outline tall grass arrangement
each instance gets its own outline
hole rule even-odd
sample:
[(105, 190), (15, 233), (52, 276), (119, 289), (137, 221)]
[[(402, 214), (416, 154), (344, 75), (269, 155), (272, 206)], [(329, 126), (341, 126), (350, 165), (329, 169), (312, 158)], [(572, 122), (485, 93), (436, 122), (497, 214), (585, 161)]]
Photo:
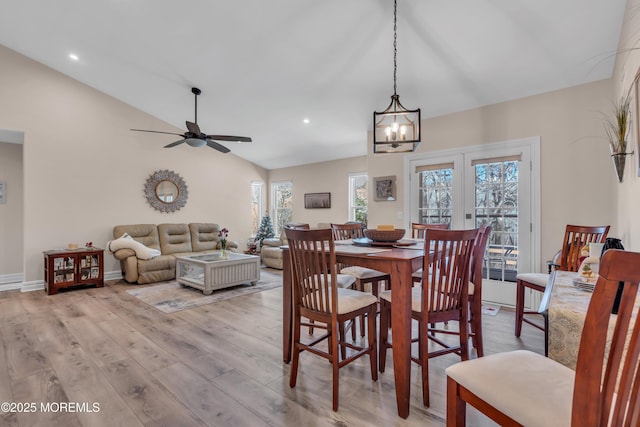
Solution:
[(627, 152), (627, 140), (631, 122), (630, 98), (628, 95), (621, 98), (618, 104), (615, 104), (613, 110), (613, 116), (606, 120), (604, 124), (605, 131), (608, 138), (611, 151), (612, 154), (623, 154)]

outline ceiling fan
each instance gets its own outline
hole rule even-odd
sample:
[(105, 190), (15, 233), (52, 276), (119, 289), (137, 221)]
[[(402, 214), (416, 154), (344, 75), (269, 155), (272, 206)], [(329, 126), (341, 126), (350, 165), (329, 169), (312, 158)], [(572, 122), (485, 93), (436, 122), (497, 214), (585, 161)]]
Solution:
[(195, 118), (194, 122), (186, 121), (187, 132), (183, 134), (167, 132), (147, 130), (137, 129), (129, 129), (133, 131), (147, 132), (182, 136), (183, 139), (171, 143), (164, 146), (164, 148), (171, 148), (186, 142), (189, 145), (193, 147), (201, 147), (206, 145), (223, 153), (229, 153), (230, 149), (214, 141), (247, 142), (253, 142), (250, 137), (223, 135), (209, 135), (202, 133), (197, 123), (197, 98), (201, 93), (200, 89), (193, 87), (191, 91), (195, 96)]

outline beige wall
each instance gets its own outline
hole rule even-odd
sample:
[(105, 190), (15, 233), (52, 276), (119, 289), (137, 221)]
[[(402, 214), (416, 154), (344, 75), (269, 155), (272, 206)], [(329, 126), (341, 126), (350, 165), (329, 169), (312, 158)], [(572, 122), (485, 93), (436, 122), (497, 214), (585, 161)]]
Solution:
[(0, 204), (0, 277), (18, 275), (22, 274), (23, 242), (22, 238), (23, 232), (23, 175), (22, 144), (0, 142), (0, 182), (6, 182), (5, 204)]
[[(160, 148), (168, 141), (156, 135), (131, 132), (129, 128), (172, 130), (171, 126), (0, 45), (0, 62), (2, 69), (0, 84), (0, 128), (24, 131), (24, 265), (25, 281), (43, 280), (42, 251), (65, 246), (70, 242), (82, 244), (88, 241), (102, 247), (111, 237), (112, 229), (115, 224), (179, 222), (216, 222), (230, 229), (230, 239), (245, 242), (250, 234), (250, 190), (252, 181), (267, 181), (267, 171), (231, 154), (224, 155), (213, 150), (196, 150), (187, 146), (168, 149)], [(144, 183), (151, 173), (160, 169), (170, 169), (182, 176), (188, 186), (189, 198), (185, 208), (171, 214), (164, 214), (151, 209), (143, 195)], [(107, 255), (105, 272), (120, 270), (115, 260)]]
[[(426, 120), (422, 122), (422, 142), (417, 150), (422, 153), (539, 136), (541, 143), (541, 179), (540, 270), (546, 269), (545, 261), (553, 256), (560, 246), (565, 225), (570, 223), (589, 225), (612, 224), (611, 235), (617, 235), (616, 218), (613, 208), (616, 181), (602, 127), (601, 113), (610, 107), (611, 80), (597, 82)], [(375, 202), (370, 198), (369, 224), (394, 223), (398, 226), (405, 225), (404, 220), (398, 219), (398, 211), (402, 211), (405, 204), (403, 188), (408, 172), (403, 170), (403, 155), (386, 154), (374, 154), (369, 143), (369, 177), (397, 175), (398, 197), (397, 202)]]
[[(640, 216), (640, 179), (638, 175), (639, 149), (637, 128), (639, 117), (637, 113), (637, 104), (633, 101), (632, 108), (634, 116), (631, 135), (631, 149), (635, 151), (634, 155), (628, 156), (623, 183), (614, 186), (616, 221), (618, 228), (618, 233), (626, 250), (640, 251), (640, 224), (637, 220)], [(638, 45), (640, 38), (640, 0), (628, 0), (616, 61), (613, 79), (614, 85), (614, 90), (610, 98), (610, 102), (619, 99), (631, 90), (637, 100), (634, 83), (640, 69), (640, 52)]]
[[(270, 183), (289, 180), (293, 182), (293, 222), (308, 223), (315, 227), (318, 223), (343, 223), (348, 221), (348, 177), (350, 173), (367, 172), (367, 158), (363, 156), (329, 162), (325, 162), (273, 170), (269, 172)], [(304, 193), (331, 192), (331, 209), (304, 209)]]
[[(531, 137), (540, 137), (541, 173), (541, 223), (533, 225), (540, 228), (540, 271), (546, 271), (546, 260), (551, 259), (559, 248), (566, 224), (612, 225), (610, 235), (618, 236), (615, 209), (615, 190), (617, 184), (602, 126), (602, 112), (610, 107), (611, 79), (422, 121), (423, 140), (417, 152), (424, 153)], [(348, 173), (367, 171), (371, 184), (374, 177), (396, 175), (398, 201), (375, 202), (370, 184), (368, 220), (370, 225), (392, 224), (405, 228), (408, 215), (404, 212), (406, 176), (403, 154), (373, 154), (370, 142), (368, 156), (270, 171), (270, 182), (292, 180), (294, 185), (294, 221), (315, 224), (319, 222), (338, 222), (347, 220)], [(332, 209), (304, 209), (303, 193), (332, 191)]]

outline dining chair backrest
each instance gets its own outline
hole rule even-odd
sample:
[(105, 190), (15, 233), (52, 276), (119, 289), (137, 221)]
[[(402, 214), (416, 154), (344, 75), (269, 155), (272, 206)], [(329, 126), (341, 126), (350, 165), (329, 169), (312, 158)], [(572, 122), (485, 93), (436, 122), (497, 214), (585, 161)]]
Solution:
[[(640, 426), (640, 374), (637, 370), (639, 365), (640, 345), (640, 322), (636, 321), (634, 306), (638, 297), (638, 284), (640, 280), (640, 253), (612, 249), (605, 252), (600, 263), (599, 276), (588, 309), (583, 328), (577, 360), (572, 412), (572, 426)], [(625, 283), (620, 307), (616, 316), (611, 314), (620, 281)], [(611, 340), (611, 345), (607, 345), (608, 326), (610, 321), (616, 324)]]
[(412, 223), (412, 238), (424, 239), (425, 230), (430, 229), (445, 229), (445, 230), (450, 228), (450, 224), (446, 223), (432, 224)]
[(336, 314), (337, 294), (337, 286), (331, 286), (332, 283), (337, 283), (336, 268), (336, 259), (331, 229), (320, 229), (308, 230), (294, 229), (285, 227), (285, 232), (288, 240), (291, 262), (294, 301), (295, 310), (310, 310), (317, 313), (326, 313), (329, 317)]
[(469, 280), (477, 287), (481, 286), (482, 282), (482, 278), (483, 262), (488, 240), (491, 232), (491, 226), (485, 225), (479, 227), (470, 264)]
[(560, 260), (559, 270), (577, 272), (580, 266), (581, 249), (589, 243), (604, 243), (608, 233), (610, 226), (585, 226), (567, 225), (565, 232)]
[(362, 223), (357, 223), (353, 223), (337, 224), (331, 223), (331, 229), (333, 234), (334, 240), (345, 240), (364, 237), (364, 231)]
[(425, 253), (433, 253), (431, 257), (425, 256), (423, 266), (423, 276), (422, 313), (428, 313), (429, 322), (438, 322), (438, 314), (466, 310), (468, 298), (469, 266), (475, 242), (479, 229), (467, 230), (449, 230), (427, 229), (425, 233)]

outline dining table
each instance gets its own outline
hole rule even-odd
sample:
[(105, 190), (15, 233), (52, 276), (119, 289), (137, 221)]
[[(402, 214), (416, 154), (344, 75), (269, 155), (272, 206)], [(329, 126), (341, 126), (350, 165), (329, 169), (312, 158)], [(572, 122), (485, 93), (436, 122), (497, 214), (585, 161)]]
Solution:
[[(389, 274), (393, 295), (391, 311), (391, 325), (393, 340), (392, 348), (395, 386), (398, 415), (403, 418), (407, 418), (409, 414), (411, 367), (411, 317), (412, 273), (422, 268), (424, 253), (423, 247), (418, 244), (408, 247), (370, 247), (351, 244), (345, 241), (335, 244), (336, 259), (338, 263), (369, 268)], [(288, 246), (283, 246), (283, 361), (287, 363), (291, 362), (292, 346), (293, 305), (292, 284), (292, 276), (289, 250)]]

